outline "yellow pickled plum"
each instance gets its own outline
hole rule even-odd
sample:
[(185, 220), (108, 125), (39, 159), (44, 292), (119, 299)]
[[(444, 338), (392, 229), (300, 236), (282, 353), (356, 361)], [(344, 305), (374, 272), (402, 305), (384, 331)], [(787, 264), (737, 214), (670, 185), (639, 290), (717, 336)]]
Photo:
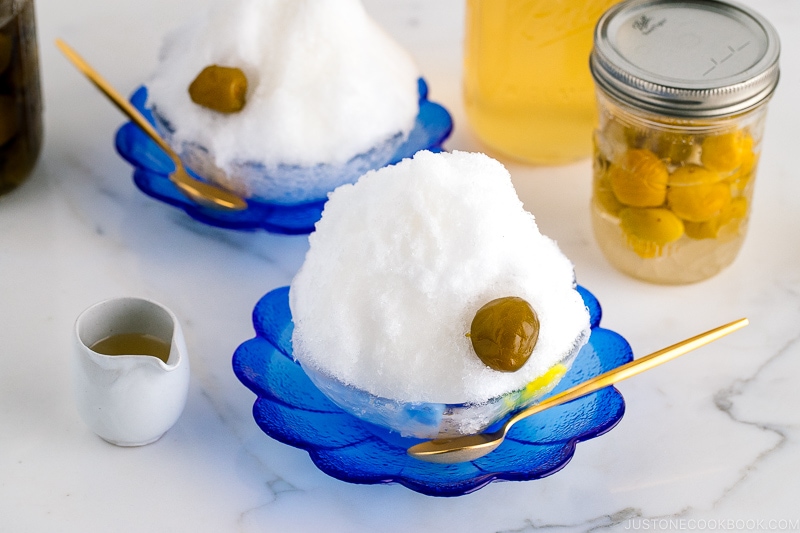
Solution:
[(694, 136), (682, 133), (655, 130), (651, 133), (652, 137), (648, 139), (647, 144), (648, 148), (655, 153), (657, 157), (668, 160), (671, 164), (678, 164), (686, 162), (692, 155), (695, 147)]
[(595, 190), (595, 200), (602, 210), (613, 216), (618, 216), (619, 213), (625, 206), (619, 202), (611, 189), (599, 186)]
[(669, 210), (664, 208), (625, 208), (620, 213), (620, 226), (626, 237), (628, 244), (636, 254), (643, 258), (653, 258), (662, 255), (664, 246), (680, 239), (684, 232), (683, 222), (673, 213)]
[(601, 173), (596, 171), (596, 173), (600, 175), (600, 178), (596, 180), (594, 190), (594, 199), (599, 204), (600, 208), (611, 215), (616, 216), (625, 206), (618, 201), (612, 189), (606, 173)]
[(710, 136), (705, 138), (702, 143), (701, 150), (701, 159), (703, 166), (713, 171), (724, 173), (731, 172), (739, 168), (742, 163), (745, 150), (746, 137), (741, 130)]
[(718, 174), (705, 168), (694, 165), (688, 165), (677, 169), (670, 175), (667, 202), (669, 207), (677, 216), (686, 221), (697, 222), (703, 222), (711, 219), (719, 214), (729, 203), (731, 199), (730, 187), (727, 183), (720, 181)]
[(746, 218), (748, 206), (747, 198), (739, 197), (732, 200), (728, 206), (717, 216), (707, 221), (701, 222), (684, 222), (685, 232), (687, 236), (693, 239), (716, 239), (719, 235), (721, 228), (735, 223), (733, 230), (735, 234), (739, 229), (739, 224)]
[(733, 194), (742, 194), (750, 182), (758, 160), (758, 155), (754, 149), (754, 139), (748, 134), (743, 141), (743, 152), (741, 164), (739, 168), (728, 180), (731, 186)]
[(539, 329), (539, 320), (535, 312), (528, 302), (518, 297), (504, 297), (490, 301), (479, 309), (472, 321), (469, 335), (474, 351), (484, 364), (493, 369), (504, 372), (512, 372), (521, 368), (529, 358), (538, 339)]
[(720, 175), (717, 173), (697, 165), (686, 165), (675, 169), (669, 177), (668, 183), (670, 187), (679, 186), (710, 185), (720, 181)]
[(620, 202), (629, 206), (640, 207), (657, 207), (664, 203), (669, 175), (668, 171), (664, 163), (652, 152), (646, 149), (633, 149), (625, 152), (618, 161), (612, 164), (609, 170), (609, 178), (613, 192)]
[(227, 114), (239, 112), (244, 108), (247, 89), (247, 78), (241, 69), (212, 65), (204, 68), (192, 82), (189, 87), (189, 93), (192, 101), (199, 105), (218, 112)]
[(721, 227), (733, 221), (737, 221), (740, 222), (746, 218), (748, 213), (748, 200), (743, 197), (739, 197), (732, 200), (730, 204), (723, 210), (719, 217)]
[(754, 150), (754, 138), (749, 134), (744, 137), (742, 144), (742, 155), (741, 164), (739, 170), (740, 173), (750, 173), (754, 168), (757, 161), (757, 156)]

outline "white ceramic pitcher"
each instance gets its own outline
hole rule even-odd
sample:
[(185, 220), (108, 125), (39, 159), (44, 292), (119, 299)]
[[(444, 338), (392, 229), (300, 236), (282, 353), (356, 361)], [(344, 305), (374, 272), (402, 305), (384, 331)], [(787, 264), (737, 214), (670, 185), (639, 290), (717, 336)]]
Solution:
[[(74, 383), (78, 410), (86, 423), (95, 433), (110, 443), (122, 446), (140, 446), (156, 441), (177, 421), (185, 405), (189, 381), (189, 363), (184, 337), (176, 316), (162, 305), (147, 299), (125, 297), (107, 300), (94, 305), (82, 313), (76, 320), (73, 363)], [(91, 349), (99, 340), (125, 333), (136, 333), (154, 336), (171, 345), (165, 362), (153, 355), (104, 355)]]

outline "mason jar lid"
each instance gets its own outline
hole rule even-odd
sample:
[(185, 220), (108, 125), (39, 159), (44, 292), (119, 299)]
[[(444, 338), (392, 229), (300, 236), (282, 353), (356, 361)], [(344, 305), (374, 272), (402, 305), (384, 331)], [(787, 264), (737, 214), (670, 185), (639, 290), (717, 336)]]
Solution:
[(780, 46), (777, 32), (766, 19), (745, 6), (723, 0), (628, 0), (614, 6), (603, 15), (596, 26), (590, 68), (597, 85), (614, 98), (631, 106), (662, 114), (689, 118), (726, 116), (744, 111), (768, 99), (778, 83)]

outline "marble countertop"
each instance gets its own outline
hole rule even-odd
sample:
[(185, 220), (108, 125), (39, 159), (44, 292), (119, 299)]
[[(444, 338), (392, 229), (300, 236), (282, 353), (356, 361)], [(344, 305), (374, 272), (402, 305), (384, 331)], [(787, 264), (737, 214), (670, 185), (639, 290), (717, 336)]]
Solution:
[[(624, 419), (610, 433), (579, 445), (573, 460), (558, 474), (537, 481), (494, 483), (470, 495), (453, 498), (426, 497), (398, 485), (372, 486), (345, 484), (318, 471), (305, 452), (272, 440), (255, 425), (251, 412), (254, 396), (232, 375), (231, 357), (238, 344), (252, 337), (251, 311), (265, 292), (289, 283), (307, 251), (307, 238), (229, 231), (201, 225), (178, 210), (146, 197), (133, 186), (130, 166), (116, 154), (111, 138), (124, 119), (57, 51), (52, 41), (61, 36), (127, 95), (147, 77), (155, 65), (161, 37), (190, 11), (211, 1), (164, 0), (36, 0), (45, 102), (46, 141), (40, 162), (28, 183), (0, 200), (0, 528), (10, 532), (272, 531), (345, 532), (469, 531), (474, 532), (676, 530), (800, 530), (800, 389), (793, 380), (800, 372), (800, 184), (797, 178), (800, 69), (800, 4), (794, 0), (745, 0), (774, 23), (782, 38), (782, 81), (771, 103), (749, 235), (736, 263), (711, 280), (688, 286), (667, 287), (640, 283), (617, 272), (605, 261), (592, 236), (588, 209), (591, 169), (588, 161), (556, 168), (533, 168), (507, 163), (519, 193), (545, 233), (553, 237), (575, 264), (579, 282), (597, 295), (604, 308), (603, 325), (626, 336), (637, 357), (742, 316), (750, 317), (751, 326), (695, 353), (619, 385), (628, 405)], [(72, 395), (70, 374), (71, 334), (77, 314), (98, 300), (125, 295), (149, 297), (174, 310), (183, 325), (192, 364), (188, 403), (176, 425), (159, 442), (139, 448), (118, 448), (97, 438), (80, 420)], [(481, 150), (465, 121), (460, 92), (463, 1), (367, 0), (367, 10), (413, 53), (431, 87), (431, 98), (451, 109), (456, 127), (447, 149)]]

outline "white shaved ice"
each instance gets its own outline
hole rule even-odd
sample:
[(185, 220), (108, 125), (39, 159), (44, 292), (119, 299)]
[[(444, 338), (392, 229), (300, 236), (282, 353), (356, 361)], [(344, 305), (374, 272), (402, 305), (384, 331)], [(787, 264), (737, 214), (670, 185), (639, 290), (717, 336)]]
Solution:
[[(370, 18), (358, 0), (228, 0), (215, 2), (212, 8), (169, 36), (162, 50), (159, 67), (148, 84), (149, 103), (175, 129), (171, 144), (195, 143), (212, 152), (217, 166), (227, 172), (235, 162), (254, 162), (269, 166), (282, 165), (312, 166), (320, 163), (341, 164), (392, 138), (408, 136), (418, 112), (417, 69), (411, 57)], [(248, 80), (247, 103), (242, 111), (227, 116), (192, 103), (187, 87), (204, 67), (214, 64), (242, 69)]]
[[(294, 322), (293, 351), (299, 363), (380, 397), (407, 402), (478, 403), (520, 389), (562, 360), (576, 346), (587, 342), (590, 331), (588, 310), (575, 288), (573, 266), (552, 240), (540, 234), (533, 216), (525, 211), (502, 164), (482, 154), (460, 152), (436, 154), (421, 151), (413, 158), (363, 175), (356, 184), (339, 186), (330, 196), (315, 232), (310, 235), (310, 249), (290, 288), (290, 304)], [(540, 320), (540, 336), (530, 359), (519, 371), (508, 373), (491, 370), (476, 355), (467, 334), (476, 311), (490, 300), (507, 296), (521, 296), (533, 306)]]

